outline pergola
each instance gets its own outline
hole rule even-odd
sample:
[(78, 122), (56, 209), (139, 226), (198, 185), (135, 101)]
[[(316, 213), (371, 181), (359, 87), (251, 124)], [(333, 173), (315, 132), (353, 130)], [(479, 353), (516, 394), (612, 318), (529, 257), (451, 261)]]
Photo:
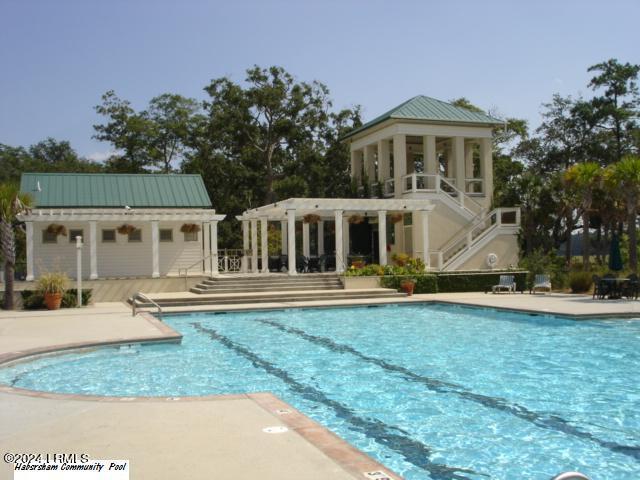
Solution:
[[(258, 273), (258, 248), (257, 243), (258, 221), (260, 221), (261, 239), (262, 273), (268, 273), (268, 221), (281, 221), (283, 253), (294, 253), (288, 255), (288, 275), (296, 275), (296, 246), (295, 221), (301, 219), (308, 214), (318, 215), (321, 219), (318, 225), (318, 244), (319, 254), (324, 253), (324, 220), (335, 220), (336, 272), (341, 274), (345, 269), (348, 250), (348, 217), (357, 214), (364, 216), (377, 217), (378, 222), (379, 250), (379, 261), (382, 266), (387, 264), (387, 255), (386, 220), (387, 214), (392, 212), (420, 214), (422, 231), (420, 236), (424, 262), (427, 268), (429, 263), (428, 226), (428, 214), (435, 206), (428, 200), (406, 199), (362, 199), (292, 198), (285, 200), (246, 211), (236, 218), (242, 222), (243, 238), (243, 247), (246, 252), (251, 251), (251, 271)], [(303, 223), (303, 255), (309, 256), (309, 223)], [(245, 254), (242, 267), (243, 271), (248, 271), (247, 257)]]

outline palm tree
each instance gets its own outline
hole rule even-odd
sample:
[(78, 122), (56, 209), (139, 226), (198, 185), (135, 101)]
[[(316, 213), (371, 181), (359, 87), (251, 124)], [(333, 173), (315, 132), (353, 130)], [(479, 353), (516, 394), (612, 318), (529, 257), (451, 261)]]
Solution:
[(611, 165), (607, 168), (606, 175), (607, 180), (624, 195), (626, 206), (629, 244), (629, 256), (630, 268), (636, 273), (638, 261), (637, 254), (637, 239), (636, 224), (638, 209), (638, 202), (640, 199), (640, 157), (632, 155), (627, 155), (618, 162)]
[(566, 182), (569, 187), (574, 189), (581, 199), (581, 205), (583, 225), (583, 266), (586, 272), (589, 270), (590, 246), (589, 229), (590, 223), (590, 212), (592, 205), (594, 191), (602, 184), (603, 172), (599, 164), (592, 162), (585, 162), (576, 164), (567, 169), (564, 176)]
[(18, 188), (14, 185), (8, 184), (0, 185), (0, 245), (2, 257), (4, 260), (4, 280), (5, 284), (3, 309), (12, 310), (14, 307), (13, 296), (16, 253), (14, 225), (17, 215), (28, 212), (31, 201), (29, 196), (20, 193)]

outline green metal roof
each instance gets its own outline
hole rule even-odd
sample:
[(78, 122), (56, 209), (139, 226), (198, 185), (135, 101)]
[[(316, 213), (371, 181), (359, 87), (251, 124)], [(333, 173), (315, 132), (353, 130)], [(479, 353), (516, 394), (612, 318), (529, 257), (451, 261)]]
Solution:
[(125, 206), (141, 208), (211, 208), (211, 202), (200, 175), (156, 174), (86, 174), (64, 173), (23, 173), (21, 180), (21, 191), (32, 196), (35, 206), (39, 208), (121, 208)]
[(439, 100), (429, 97), (420, 95), (410, 99), (366, 123), (343, 137), (344, 140), (386, 120), (393, 119), (421, 120), (436, 123), (459, 123), (487, 125), (503, 124), (504, 122), (481, 112), (476, 112)]

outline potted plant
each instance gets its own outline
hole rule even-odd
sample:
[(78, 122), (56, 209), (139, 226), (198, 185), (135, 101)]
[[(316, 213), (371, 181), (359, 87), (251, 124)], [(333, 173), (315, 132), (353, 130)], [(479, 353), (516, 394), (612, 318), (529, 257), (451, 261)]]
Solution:
[(68, 276), (64, 273), (56, 272), (42, 274), (37, 283), (37, 288), (43, 295), (45, 304), (49, 310), (56, 310), (60, 308), (62, 297), (66, 289), (68, 282)]
[(388, 216), (391, 223), (395, 224), (398, 223), (404, 219), (404, 215), (401, 213), (394, 213)]
[(303, 216), (303, 222), (307, 224), (316, 224), (320, 222), (321, 221), (321, 217), (319, 215), (310, 213)]
[(117, 228), (117, 232), (122, 235), (130, 235), (136, 228), (135, 226), (128, 224), (123, 224)]
[(415, 279), (407, 278), (408, 279), (403, 279), (400, 284), (401, 290), (409, 296), (411, 296), (413, 293), (415, 287), (415, 283), (416, 283)]
[(47, 233), (58, 236), (63, 235), (63, 236), (67, 236), (67, 230), (65, 226), (58, 224), (49, 224), (46, 229)]
[(196, 233), (200, 231), (201, 229), (199, 225), (194, 223), (186, 223), (181, 226), (180, 231), (183, 233)]
[(354, 214), (349, 217), (348, 218), (348, 223), (353, 224), (360, 224), (364, 222), (364, 216), (363, 216), (359, 214)]

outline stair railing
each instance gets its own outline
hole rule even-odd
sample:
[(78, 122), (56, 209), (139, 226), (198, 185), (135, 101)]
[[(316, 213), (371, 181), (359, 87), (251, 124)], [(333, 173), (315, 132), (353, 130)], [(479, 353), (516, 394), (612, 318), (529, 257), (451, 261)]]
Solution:
[(136, 292), (132, 297), (131, 303), (132, 305), (132, 316), (136, 316), (138, 312), (141, 307), (138, 304), (138, 299), (140, 299), (147, 303), (151, 304), (157, 308), (157, 314), (160, 320), (162, 317), (163, 312), (162, 309), (158, 303), (154, 301), (144, 294), (140, 292)]
[[(442, 256), (442, 262), (438, 261), (440, 270), (451, 260), (463, 252), (468, 250), (485, 236), (493, 229), (502, 225), (517, 226), (520, 224), (520, 212), (519, 208), (497, 208), (492, 211), (470, 226), (464, 228), (440, 249)], [(506, 214), (513, 214), (514, 218), (513, 222), (504, 222), (503, 218)]]

